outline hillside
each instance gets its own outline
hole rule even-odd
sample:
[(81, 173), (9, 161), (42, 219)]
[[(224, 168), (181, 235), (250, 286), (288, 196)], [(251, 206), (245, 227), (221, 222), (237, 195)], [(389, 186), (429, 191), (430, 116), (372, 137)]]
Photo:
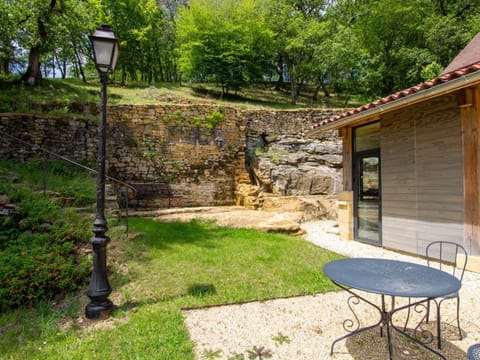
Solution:
[[(310, 108), (339, 108), (356, 106), (368, 100), (352, 98), (348, 101), (343, 97), (337, 97), (333, 95), (326, 97), (320, 95), (316, 101), (312, 100), (313, 89), (305, 87), (298, 98), (296, 106), (291, 104), (289, 89), (277, 91), (272, 84), (267, 83), (247, 88), (220, 98), (221, 90), (210, 84), (182, 84), (164, 83), (155, 85), (137, 84), (122, 86), (115, 84), (108, 84), (108, 104), (201, 104), (210, 103), (236, 106), (252, 109), (287, 109)], [(91, 81), (87, 83), (72, 79), (65, 80), (53, 79), (44, 80), (40, 86), (32, 87), (13, 81), (0, 80), (0, 89), (2, 93), (0, 100), (0, 112), (37, 113), (45, 113), (53, 115), (91, 113), (98, 103), (100, 87), (98, 81)]]

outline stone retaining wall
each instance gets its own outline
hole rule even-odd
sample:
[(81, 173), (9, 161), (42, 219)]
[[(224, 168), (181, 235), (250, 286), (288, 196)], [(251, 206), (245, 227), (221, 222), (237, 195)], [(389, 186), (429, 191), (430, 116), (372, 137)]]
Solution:
[[(107, 174), (120, 180), (137, 184), (142, 196), (136, 202), (141, 208), (232, 205), (236, 203), (252, 207), (261, 207), (262, 192), (277, 195), (328, 195), (336, 192), (341, 182), (341, 146), (335, 132), (319, 140), (305, 139), (304, 135), (310, 128), (311, 124), (334, 114), (332, 110), (265, 111), (241, 110), (235, 108), (210, 105), (117, 105), (108, 107), (107, 132)], [(42, 148), (76, 160), (96, 163), (97, 119), (63, 118), (14, 114), (0, 114), (0, 157), (25, 158), (38, 155), (38, 151), (6, 136), (11, 135)]]

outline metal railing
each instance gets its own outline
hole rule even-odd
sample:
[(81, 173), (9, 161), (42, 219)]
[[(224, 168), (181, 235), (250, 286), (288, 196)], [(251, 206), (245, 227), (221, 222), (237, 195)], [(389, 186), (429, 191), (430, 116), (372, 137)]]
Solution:
[[(98, 171), (80, 163), (70, 159), (64, 156), (48, 150), (42, 148), (38, 145), (30, 143), (17, 137), (0, 130), (0, 134), (13, 140), (29, 147), (35, 152), (40, 152), (43, 154), (47, 154), (63, 161), (91, 172), (97, 174)], [(106, 179), (113, 182), (123, 186), (119, 191), (124, 201), (125, 209), (126, 233), (128, 237), (129, 228), (128, 221), (129, 216), (128, 212), (129, 204), (129, 193), (128, 188), (132, 191), (134, 200), (137, 198), (137, 189), (133, 186), (125, 182), (110, 176), (106, 175)], [(46, 193), (46, 172), (44, 172), (43, 183), (43, 188), (44, 196)], [(45, 161), (45, 156), (42, 156), (43, 161)]]

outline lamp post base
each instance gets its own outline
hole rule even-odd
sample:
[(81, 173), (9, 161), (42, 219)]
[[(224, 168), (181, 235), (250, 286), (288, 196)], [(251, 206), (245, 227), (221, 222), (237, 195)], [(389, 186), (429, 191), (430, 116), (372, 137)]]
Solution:
[(108, 299), (106, 299), (102, 301), (92, 301), (86, 306), (85, 310), (85, 314), (88, 319), (95, 319), (93, 320), (103, 319), (107, 318), (109, 316), (113, 309), (113, 302)]

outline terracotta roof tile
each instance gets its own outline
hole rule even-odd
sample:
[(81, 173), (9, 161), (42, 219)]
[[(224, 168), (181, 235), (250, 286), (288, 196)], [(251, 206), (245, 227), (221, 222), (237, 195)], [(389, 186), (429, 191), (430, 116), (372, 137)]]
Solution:
[(420, 91), (428, 89), (461, 77), (474, 72), (480, 70), (480, 62), (469, 65), (459, 69), (441, 75), (436, 78), (432, 79), (409, 88), (395, 93), (356, 108), (350, 110), (322, 121), (312, 126), (312, 129), (316, 129), (353, 115), (391, 102), (410, 95)]

